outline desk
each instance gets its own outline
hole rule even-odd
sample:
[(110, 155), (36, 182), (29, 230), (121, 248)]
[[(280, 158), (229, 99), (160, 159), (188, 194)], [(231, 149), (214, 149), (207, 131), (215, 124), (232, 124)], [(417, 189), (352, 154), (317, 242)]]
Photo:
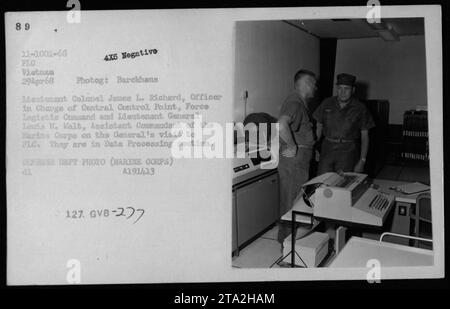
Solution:
[[(380, 191), (394, 196), (396, 204), (395, 203), (393, 217), (389, 225), (384, 227), (383, 231), (389, 231), (395, 233), (406, 235), (411, 235), (411, 224), (410, 222), (413, 217), (410, 206), (415, 205), (418, 194), (406, 195), (389, 188), (394, 187), (407, 183), (406, 182), (382, 179), (374, 179), (373, 183), (379, 186)], [(306, 223), (310, 222), (310, 218), (313, 213), (313, 209), (311, 207), (307, 206), (300, 194), (294, 202), (293, 208), (284, 214), (280, 220), (291, 221), (292, 217), (292, 211), (306, 214), (304, 216), (300, 215), (296, 215), (296, 222), (302, 223)], [(364, 237), (378, 239), (381, 233), (364, 233)], [(392, 241), (399, 244), (409, 244), (409, 240), (405, 239), (393, 239)]]
[(434, 263), (433, 251), (429, 250), (382, 242), (375, 240), (356, 237), (352, 237), (347, 243), (336, 258), (330, 263), (329, 267), (349, 267), (366, 268), (368, 260), (377, 259), (380, 263), (381, 267), (405, 266), (432, 266)]
[(401, 202), (405, 203), (414, 204), (416, 203), (416, 200), (417, 196), (421, 193), (407, 195), (391, 189), (388, 188), (392, 187), (396, 187), (407, 183), (409, 182), (380, 179), (374, 179), (373, 182), (374, 184), (378, 185), (380, 190), (391, 195), (395, 196), (395, 201), (397, 202)]

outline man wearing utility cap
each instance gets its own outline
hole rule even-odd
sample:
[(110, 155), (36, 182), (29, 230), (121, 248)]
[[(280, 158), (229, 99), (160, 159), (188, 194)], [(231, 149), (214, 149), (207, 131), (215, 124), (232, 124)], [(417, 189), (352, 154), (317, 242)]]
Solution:
[(364, 104), (354, 97), (356, 76), (344, 73), (337, 76), (337, 96), (326, 98), (316, 110), (313, 114), (313, 118), (317, 121), (317, 137), (324, 136), (321, 147), (320, 158), (318, 168), (318, 175), (328, 172), (363, 172), (366, 160), (369, 143), (369, 139), (368, 130), (375, 126), (372, 116)]

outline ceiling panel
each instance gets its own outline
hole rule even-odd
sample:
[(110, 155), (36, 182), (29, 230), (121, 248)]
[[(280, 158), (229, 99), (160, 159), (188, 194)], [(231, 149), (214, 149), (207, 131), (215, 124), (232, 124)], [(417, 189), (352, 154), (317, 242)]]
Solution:
[[(321, 38), (328, 38), (349, 39), (356, 38), (379, 37), (376, 31), (372, 29), (365, 19), (317, 19), (315, 20), (288, 20), (287, 22), (311, 34)], [(409, 35), (423, 35), (424, 33), (423, 18), (393, 18), (391, 19), (382, 19), (382, 21), (393, 28), (400, 36)]]

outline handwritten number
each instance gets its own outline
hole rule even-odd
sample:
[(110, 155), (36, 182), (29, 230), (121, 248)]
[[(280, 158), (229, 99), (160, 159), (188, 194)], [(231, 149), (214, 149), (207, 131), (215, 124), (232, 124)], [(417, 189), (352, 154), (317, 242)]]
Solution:
[(119, 216), (125, 216), (124, 213), (124, 208), (121, 207), (117, 208), (122, 210), (120, 214), (116, 215)]
[[(140, 213), (139, 217), (135, 220), (133, 224), (137, 222), (143, 215), (145, 211), (142, 209), (136, 209), (132, 207), (128, 206), (130, 207), (126, 207), (126, 209), (130, 209), (131, 211), (131, 212), (126, 218), (126, 219), (130, 219), (136, 212), (140, 212)], [(121, 208), (117, 208), (122, 210), (120, 214), (116, 215), (119, 216), (127, 216), (124, 213), (125, 209), (120, 207)]]
[[(125, 216), (127, 220), (133, 217), (134, 216), (136, 218), (135, 213), (139, 212), (140, 213), (136, 219), (133, 223), (134, 224), (141, 219), (141, 218), (144, 214), (144, 209), (136, 209), (133, 207), (129, 206), (125, 208), (121, 207), (116, 208), (119, 212), (120, 209), (120, 213), (117, 213), (116, 216)], [(84, 215), (83, 210), (67, 210), (66, 213), (66, 218), (75, 219), (79, 219), (84, 218)], [(95, 214), (98, 213), (98, 217), (100, 217), (101, 215), (101, 211), (97, 210), (92, 210), (91, 212), (91, 218), (93, 218), (97, 217)], [(129, 215), (125, 215), (125, 209), (130, 209), (130, 211)], [(103, 213), (104, 213), (103, 217), (107, 217), (106, 213), (107, 209), (105, 209)], [(111, 211), (116, 213), (116, 210)], [(93, 217), (92, 213), (94, 213)]]
[(132, 207), (127, 207), (127, 209), (131, 209), (132, 211), (132, 213), (126, 218), (129, 219), (132, 215), (133, 217), (133, 215), (135, 211), (136, 210)]
[(135, 224), (143, 215), (145, 211), (142, 209), (138, 209), (135, 211), (138, 211), (143, 212), (141, 214), (136, 220), (133, 224)]

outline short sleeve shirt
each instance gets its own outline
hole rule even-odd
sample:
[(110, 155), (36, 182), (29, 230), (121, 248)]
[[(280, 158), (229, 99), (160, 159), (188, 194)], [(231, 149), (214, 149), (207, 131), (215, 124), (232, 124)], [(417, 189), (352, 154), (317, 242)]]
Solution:
[(285, 115), (289, 117), (291, 121), (290, 124), (290, 128), (293, 134), (293, 136), (297, 145), (314, 145), (315, 139), (314, 141), (313, 126), (306, 105), (303, 101), (300, 96), (297, 92), (293, 92), (286, 98), (281, 108), (280, 112), (280, 116)]
[(336, 96), (325, 99), (322, 103), (313, 113), (313, 118), (319, 123), (323, 124), (323, 136), (333, 139), (337, 139), (356, 140), (360, 138), (360, 132), (363, 130), (368, 130), (376, 125), (375, 124), (369, 111), (365, 105), (355, 98), (352, 99), (345, 107), (341, 109)]

